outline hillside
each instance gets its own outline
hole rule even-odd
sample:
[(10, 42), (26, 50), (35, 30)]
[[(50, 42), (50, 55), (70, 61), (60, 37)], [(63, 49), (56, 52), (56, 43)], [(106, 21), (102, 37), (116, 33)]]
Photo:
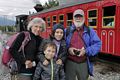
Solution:
[(15, 21), (13, 20), (8, 19), (6, 18), (0, 17), (0, 26), (11, 26), (15, 25)]

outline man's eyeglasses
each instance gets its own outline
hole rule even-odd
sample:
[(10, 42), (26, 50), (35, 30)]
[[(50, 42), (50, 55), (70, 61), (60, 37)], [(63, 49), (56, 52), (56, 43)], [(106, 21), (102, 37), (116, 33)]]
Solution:
[(79, 14), (77, 14), (73, 17), (83, 17), (83, 15)]

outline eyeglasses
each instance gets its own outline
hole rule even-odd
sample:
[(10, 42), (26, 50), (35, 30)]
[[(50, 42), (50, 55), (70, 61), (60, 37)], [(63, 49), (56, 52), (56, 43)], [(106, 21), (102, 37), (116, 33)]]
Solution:
[(77, 14), (73, 17), (83, 17), (83, 15), (79, 14)]

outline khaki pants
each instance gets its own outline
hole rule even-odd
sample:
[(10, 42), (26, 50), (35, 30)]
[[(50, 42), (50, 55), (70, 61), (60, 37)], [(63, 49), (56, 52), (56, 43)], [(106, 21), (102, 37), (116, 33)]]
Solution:
[(32, 76), (28, 75), (24, 75), (18, 74), (16, 75), (11, 75), (11, 80), (32, 80)]

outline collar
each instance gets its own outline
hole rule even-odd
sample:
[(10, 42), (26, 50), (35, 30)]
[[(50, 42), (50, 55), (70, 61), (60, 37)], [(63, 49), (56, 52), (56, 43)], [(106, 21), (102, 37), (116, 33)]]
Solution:
[(84, 31), (83, 26), (81, 27), (77, 27), (76, 30), (79, 31)]
[[(84, 33), (88, 32), (88, 29), (86, 25), (84, 24), (82, 27), (83, 33)], [(76, 29), (75, 25), (73, 24), (71, 28), (72, 31), (74, 32)]]

